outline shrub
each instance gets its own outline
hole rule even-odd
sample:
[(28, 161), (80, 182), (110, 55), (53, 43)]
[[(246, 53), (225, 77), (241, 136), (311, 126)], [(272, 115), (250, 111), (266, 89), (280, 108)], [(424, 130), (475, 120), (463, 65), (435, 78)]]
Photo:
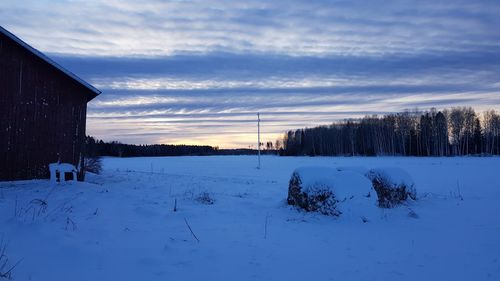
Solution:
[(97, 156), (92, 156), (94, 157), (85, 157), (84, 160), (84, 171), (86, 172), (90, 172), (96, 174), (100, 174), (102, 171), (102, 163), (101, 158)]
[(409, 198), (416, 200), (416, 193), (415, 184), (407, 172), (399, 168), (386, 168), (372, 169), (365, 175), (370, 179), (378, 197), (378, 206), (384, 208), (392, 208), (404, 202)]
[(215, 199), (211, 197), (211, 195), (207, 192), (202, 192), (197, 196), (196, 200), (201, 203), (207, 205), (213, 205), (215, 203)]
[(315, 211), (325, 215), (338, 216), (343, 213), (337, 209), (337, 201), (331, 187), (325, 183), (317, 183), (311, 186), (305, 186), (302, 181), (301, 176), (299, 171), (294, 171), (290, 180), (287, 201), (289, 205), (294, 205), (308, 211)]

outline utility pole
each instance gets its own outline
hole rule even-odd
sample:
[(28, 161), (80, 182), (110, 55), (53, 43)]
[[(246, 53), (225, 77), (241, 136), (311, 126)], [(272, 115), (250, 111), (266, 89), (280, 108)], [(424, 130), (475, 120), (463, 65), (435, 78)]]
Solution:
[(261, 145), (260, 136), (260, 113), (257, 113), (258, 121), (257, 119), (258, 123), (258, 147), (257, 145), (258, 149), (258, 167), (256, 168), (260, 169), (261, 168), (260, 151), (260, 143)]

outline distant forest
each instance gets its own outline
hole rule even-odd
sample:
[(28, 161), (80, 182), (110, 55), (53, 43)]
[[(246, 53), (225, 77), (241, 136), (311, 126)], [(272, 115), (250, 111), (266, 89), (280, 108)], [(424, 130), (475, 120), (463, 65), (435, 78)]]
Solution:
[(484, 112), (479, 116), (471, 107), (461, 107), (440, 111), (433, 109), (423, 112), (413, 112), (407, 111), (400, 113), (381, 116), (368, 116), (358, 119), (349, 119), (329, 125), (288, 131), (281, 140), (276, 141), (277, 145), (281, 147), (280, 154), (289, 156), (304, 155), (317, 156), (315, 155), (332, 156), (336, 155), (353, 156), (397, 155), (406, 156), (451, 156), (474, 155), (500, 155), (500, 115), (493, 110)]
[[(257, 150), (247, 149), (219, 149), (219, 147), (190, 145), (169, 145), (163, 144), (143, 145), (123, 144), (117, 141), (107, 142), (102, 141), (87, 135), (85, 145), (85, 157), (92, 157), (108, 156), (121, 157), (159, 156), (194, 156), (217, 155), (249, 155), (256, 154)], [(263, 151), (263, 153), (269, 153), (272, 151)]]

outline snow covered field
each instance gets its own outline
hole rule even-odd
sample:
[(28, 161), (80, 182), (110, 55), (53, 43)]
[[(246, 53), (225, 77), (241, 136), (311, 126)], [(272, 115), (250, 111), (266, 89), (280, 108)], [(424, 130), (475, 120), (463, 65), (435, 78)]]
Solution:
[[(248, 156), (222, 156), (216, 157), (105, 158), (103, 175), (88, 175), (86, 183), (55, 184), (45, 181), (0, 182), (0, 228), (10, 265), (22, 260), (12, 273), (13, 280), (53, 281), (62, 280), (500, 280), (500, 158), (290, 158), (265, 156), (262, 170), (255, 169), (257, 158)], [(406, 169), (415, 181), (419, 200), (409, 206), (419, 217), (409, 216), (408, 206), (391, 209), (376, 209), (366, 224), (358, 217), (343, 216), (334, 218), (312, 213), (299, 212), (285, 203), (289, 179), (293, 170), (304, 165), (376, 167), (395, 166)]]

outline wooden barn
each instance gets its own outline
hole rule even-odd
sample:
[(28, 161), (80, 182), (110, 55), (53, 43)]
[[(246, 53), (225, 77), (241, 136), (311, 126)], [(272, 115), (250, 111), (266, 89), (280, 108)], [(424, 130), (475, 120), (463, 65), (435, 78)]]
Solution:
[[(0, 181), (11, 180), (49, 178), (49, 164), (58, 162), (71, 164), (77, 167), (82, 167), (86, 125), (86, 117), (87, 103), (98, 95), (100, 91), (62, 67), (40, 52), (33, 48), (5, 29), (0, 26)], [(84, 177), (81, 168), (78, 173), (80, 179)]]

